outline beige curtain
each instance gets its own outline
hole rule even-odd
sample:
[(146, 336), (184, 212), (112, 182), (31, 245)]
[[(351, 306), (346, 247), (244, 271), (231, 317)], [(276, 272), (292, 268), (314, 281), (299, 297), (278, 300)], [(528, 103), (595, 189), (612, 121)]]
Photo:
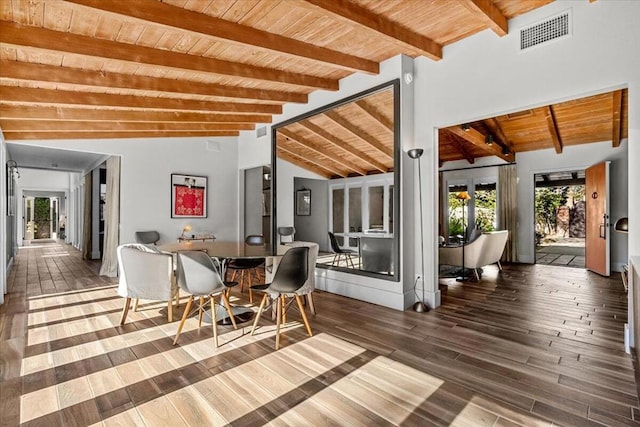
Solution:
[(508, 230), (509, 234), (505, 249), (501, 260), (505, 262), (517, 262), (517, 173), (515, 164), (512, 164), (499, 167), (499, 187), (498, 191), (499, 205), (499, 229), (504, 230)]
[(120, 193), (120, 156), (111, 156), (106, 162), (107, 175), (105, 208), (104, 215), (104, 231), (103, 256), (102, 263), (99, 274), (110, 277), (116, 277), (118, 272), (117, 256), (116, 253), (119, 242), (119, 227)]
[(84, 192), (84, 201), (83, 224), (83, 234), (82, 245), (83, 259), (91, 259), (92, 247), (92, 174), (91, 172), (85, 175)]

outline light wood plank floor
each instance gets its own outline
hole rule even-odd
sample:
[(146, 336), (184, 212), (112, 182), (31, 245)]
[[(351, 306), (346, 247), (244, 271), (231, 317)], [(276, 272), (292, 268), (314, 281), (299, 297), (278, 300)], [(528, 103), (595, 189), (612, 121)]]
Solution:
[[(118, 326), (122, 300), (115, 293), (115, 280), (96, 276), (97, 264), (82, 262), (80, 254), (68, 245), (46, 244), (20, 249), (9, 279), (9, 293), (0, 310), (0, 424), (9, 426), (108, 425), (176, 426), (181, 425), (349, 425), (465, 425), (469, 426), (638, 425), (640, 411), (632, 360), (623, 350), (623, 326), (626, 320), (626, 297), (618, 277), (603, 278), (580, 269), (549, 266), (506, 266), (502, 273), (488, 266), (480, 283), (458, 284), (452, 279), (442, 279), (443, 306), (428, 313), (400, 312), (319, 291), (315, 298), (318, 315), (309, 317), (315, 334), (309, 339), (296, 312), (289, 314), (280, 351), (274, 351), (274, 324), (266, 317), (254, 337), (249, 336), (250, 324), (236, 330), (220, 326), (220, 348), (214, 349), (210, 324), (198, 329), (196, 319), (189, 319), (176, 347), (171, 343), (179, 322), (166, 323), (166, 304), (142, 301), (138, 312), (131, 311), (126, 326)], [(246, 296), (235, 292), (231, 303), (248, 305)], [(185, 297), (173, 316), (180, 319)]]

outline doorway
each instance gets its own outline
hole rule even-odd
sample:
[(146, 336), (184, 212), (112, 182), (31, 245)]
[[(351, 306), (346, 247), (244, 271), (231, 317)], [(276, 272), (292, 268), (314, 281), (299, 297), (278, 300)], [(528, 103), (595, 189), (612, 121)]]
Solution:
[(535, 195), (534, 212), (535, 224), (534, 228), (536, 249), (535, 254), (535, 263), (580, 268), (585, 268), (586, 207), (585, 190), (585, 170), (572, 170), (568, 171), (541, 173), (535, 174)]
[(56, 240), (59, 236), (59, 225), (57, 219), (59, 217), (60, 205), (60, 201), (58, 197), (50, 197), (28, 196), (24, 198), (24, 214), (23, 219), (24, 239), (25, 243), (35, 240)]

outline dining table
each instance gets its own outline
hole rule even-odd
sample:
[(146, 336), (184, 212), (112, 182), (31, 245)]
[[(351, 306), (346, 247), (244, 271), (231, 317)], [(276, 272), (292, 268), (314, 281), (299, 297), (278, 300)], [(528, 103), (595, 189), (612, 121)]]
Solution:
[[(233, 259), (269, 258), (278, 255), (273, 250), (271, 244), (253, 245), (248, 244), (243, 241), (216, 241), (185, 241), (174, 243), (169, 243), (157, 246), (161, 251), (175, 254), (181, 251), (204, 251), (211, 257), (217, 258), (222, 262), (223, 270), (222, 272), (223, 280), (226, 275), (226, 266), (228, 262)], [(242, 323), (250, 321), (253, 317), (255, 313), (250, 307), (231, 306), (236, 323)], [(216, 309), (217, 323), (220, 325), (231, 325), (230, 319), (226, 309), (217, 305)], [(207, 322), (212, 322), (210, 315), (204, 315), (203, 320)]]

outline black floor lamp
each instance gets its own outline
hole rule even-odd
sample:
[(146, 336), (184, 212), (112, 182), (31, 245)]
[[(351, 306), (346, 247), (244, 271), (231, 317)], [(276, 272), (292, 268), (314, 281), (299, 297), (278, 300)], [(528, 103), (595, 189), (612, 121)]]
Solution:
[(460, 282), (466, 281), (465, 266), (465, 252), (467, 228), (465, 224), (465, 202), (471, 198), (467, 191), (461, 191), (456, 196), (457, 199), (462, 201), (462, 223), (463, 231), (462, 254), (462, 268), (461, 275), (455, 279)]
[(420, 255), (421, 261), (421, 268), (420, 277), (422, 281), (422, 298), (420, 299), (416, 291), (418, 279), (417, 277), (414, 284), (414, 292), (419, 300), (413, 306), (413, 310), (417, 312), (427, 312), (428, 308), (424, 301), (425, 297), (424, 290), (425, 286), (424, 269), (424, 245), (423, 222), (422, 192), (422, 187), (420, 159), (423, 153), (423, 149), (415, 148), (406, 152), (411, 159), (417, 160), (418, 164), (418, 175), (419, 193), (420, 215), (420, 233), (421, 251)]

